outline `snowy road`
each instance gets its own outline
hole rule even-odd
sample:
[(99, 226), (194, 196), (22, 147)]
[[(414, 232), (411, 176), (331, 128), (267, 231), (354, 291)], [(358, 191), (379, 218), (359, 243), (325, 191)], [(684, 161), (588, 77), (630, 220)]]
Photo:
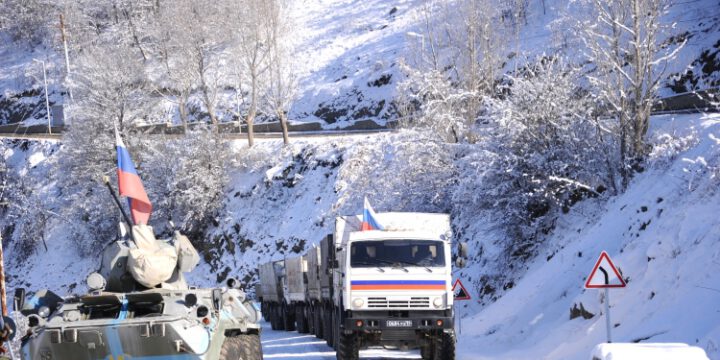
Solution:
[[(263, 326), (261, 338), (264, 359), (297, 359), (301, 358), (305, 360), (330, 359), (335, 359), (335, 351), (325, 344), (325, 340), (319, 339), (313, 335), (307, 334), (300, 334), (295, 331), (290, 332), (282, 331), (273, 331), (270, 327), (269, 323), (262, 321)], [(393, 351), (381, 349), (368, 349), (360, 352), (360, 358), (365, 359), (420, 359), (419, 351)]]

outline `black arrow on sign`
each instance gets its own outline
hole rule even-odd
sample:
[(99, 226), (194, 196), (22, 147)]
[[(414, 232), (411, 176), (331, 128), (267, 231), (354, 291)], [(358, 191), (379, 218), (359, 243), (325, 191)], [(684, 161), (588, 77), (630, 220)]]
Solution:
[(605, 281), (605, 285), (609, 285), (609, 276), (607, 271), (601, 266), (599, 266), (599, 270), (604, 274)]

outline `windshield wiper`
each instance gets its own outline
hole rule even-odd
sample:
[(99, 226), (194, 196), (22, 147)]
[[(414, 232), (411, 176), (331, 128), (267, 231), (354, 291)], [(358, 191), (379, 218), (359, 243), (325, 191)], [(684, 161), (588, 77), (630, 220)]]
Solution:
[(427, 271), (431, 273), (433, 272), (431, 268), (425, 265), (423, 265), (417, 262), (406, 261), (402, 261), (402, 263), (406, 264), (406, 265), (422, 267), (426, 269)]
[(369, 261), (356, 261), (355, 260), (354, 265), (368, 265), (376, 267), (380, 272), (385, 272), (385, 271), (382, 267), (378, 266), (374, 263)]

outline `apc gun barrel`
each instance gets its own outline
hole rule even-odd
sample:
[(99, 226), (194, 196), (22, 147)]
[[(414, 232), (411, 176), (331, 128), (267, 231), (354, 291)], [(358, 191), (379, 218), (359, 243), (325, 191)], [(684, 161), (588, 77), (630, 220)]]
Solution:
[[(103, 176), (103, 180), (107, 187), (115, 202), (123, 216), (129, 227), (128, 229), (132, 229), (133, 223), (130, 219), (129, 217), (122, 206), (114, 190), (110, 184), (108, 176)], [(132, 231), (130, 231), (130, 234), (132, 238)]]

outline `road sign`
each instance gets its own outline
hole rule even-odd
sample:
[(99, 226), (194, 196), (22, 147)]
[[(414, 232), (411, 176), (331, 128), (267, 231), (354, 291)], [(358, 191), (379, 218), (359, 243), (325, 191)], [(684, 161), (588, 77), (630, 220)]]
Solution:
[(611, 331), (610, 304), (609, 288), (624, 288), (626, 284), (621, 275), (606, 252), (603, 250), (592, 271), (588, 277), (585, 284), (585, 288), (605, 289), (605, 297), (604, 301), (605, 305), (606, 330), (607, 334), (607, 342), (612, 343)]
[(471, 298), (468, 291), (466, 290), (460, 280), (461, 279), (457, 279), (453, 285), (452, 290), (454, 294), (454, 300), (470, 300)]
[(626, 286), (626, 284), (621, 275), (611, 260), (607, 253), (603, 251), (597, 261), (585, 284), (585, 288), (622, 288)]

